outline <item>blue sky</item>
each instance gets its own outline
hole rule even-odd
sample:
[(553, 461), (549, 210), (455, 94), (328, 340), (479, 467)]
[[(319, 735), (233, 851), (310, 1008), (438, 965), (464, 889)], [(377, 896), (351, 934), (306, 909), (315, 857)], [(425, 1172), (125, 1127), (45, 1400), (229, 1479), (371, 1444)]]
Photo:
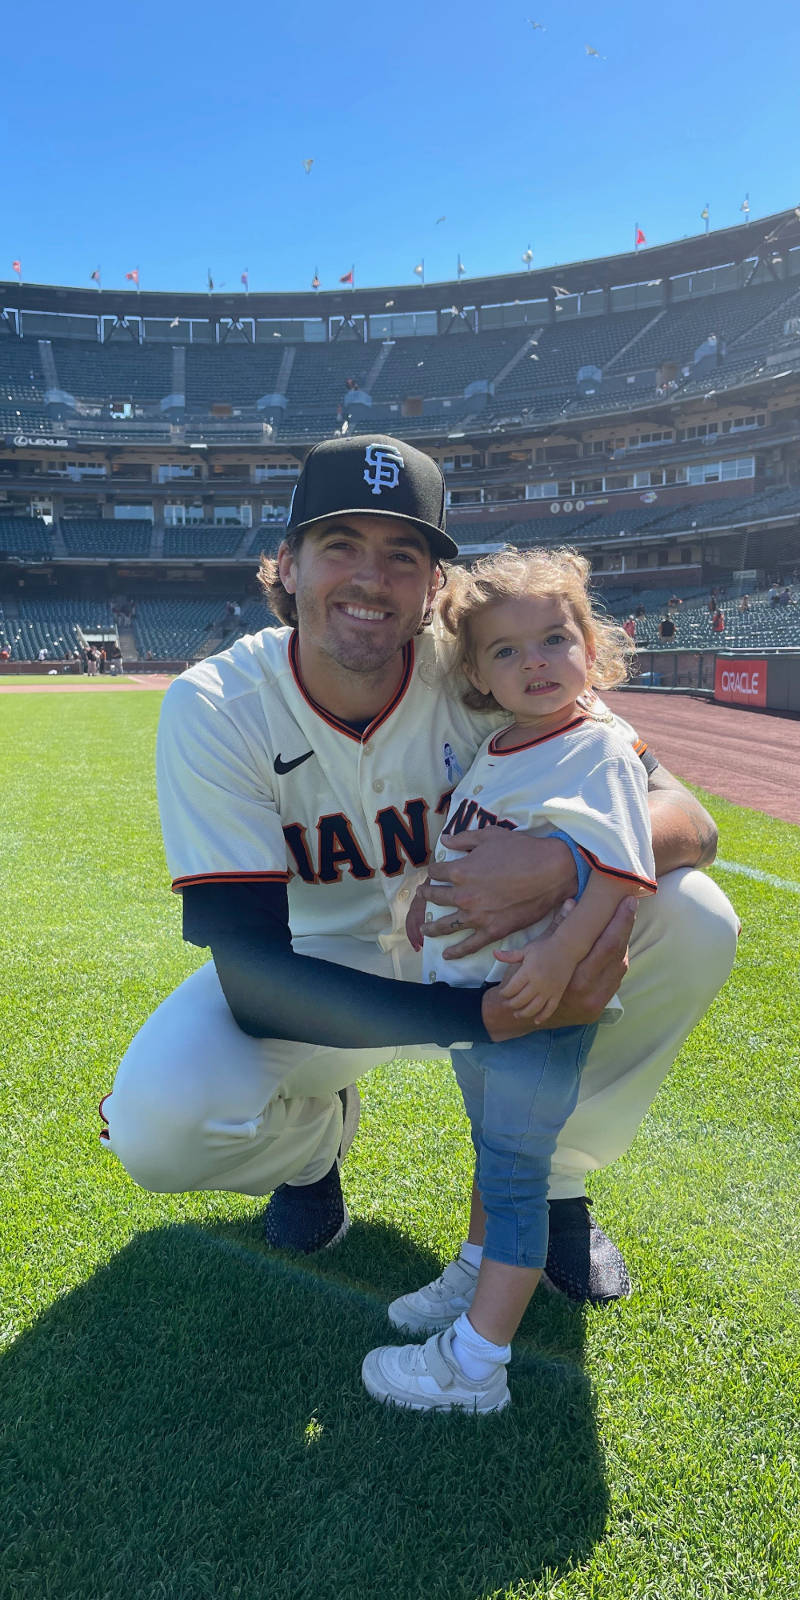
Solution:
[[(5, 150), (0, 278), (11, 278), (11, 260), (20, 257), (26, 282), (85, 284), (99, 263), (105, 288), (123, 283), (126, 270), (139, 265), (142, 289), (204, 289), (209, 266), (217, 283), (235, 289), (246, 267), (252, 289), (305, 289), (316, 267), (326, 289), (355, 263), (357, 285), (414, 282), (414, 264), (424, 257), (426, 281), (454, 277), (459, 251), (470, 276), (515, 270), (529, 241), (540, 266), (628, 249), (637, 220), (652, 244), (702, 231), (699, 212), (710, 201), (712, 228), (742, 221), (739, 206), (748, 191), (753, 218), (800, 202), (797, 105), (800, 7), (778, 0), (761, 14), (744, 0), (675, 0), (668, 6), (553, 0), (406, 0), (402, 8), (348, 1), (229, 9), (203, 0), (143, 0), (110, 8), (77, 8), (42, 0), (29, 12), (19, 5), (7, 12), (3, 26)], [(607, 59), (587, 57), (586, 44)]]

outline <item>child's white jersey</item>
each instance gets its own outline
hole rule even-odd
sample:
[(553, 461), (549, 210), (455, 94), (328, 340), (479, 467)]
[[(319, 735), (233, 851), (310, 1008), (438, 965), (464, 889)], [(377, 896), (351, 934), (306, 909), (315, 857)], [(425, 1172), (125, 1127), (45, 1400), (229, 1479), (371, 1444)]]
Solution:
[[(630, 882), (632, 889), (657, 890), (647, 800), (647, 774), (635, 749), (618, 725), (581, 713), (562, 728), (509, 751), (498, 748), (499, 734), (492, 734), (480, 748), (471, 767), (451, 796), (448, 818), (435, 851), (436, 861), (452, 859), (456, 853), (447, 849), (448, 835), (495, 824), (545, 837), (557, 830), (569, 835), (593, 869)], [(424, 940), (423, 969), (427, 981), (443, 981), (456, 986), (476, 986), (501, 979), (509, 968), (493, 959), (493, 945), (455, 962), (443, 961), (444, 949), (465, 937), (462, 931), (444, 938)], [(503, 949), (517, 949), (546, 930), (553, 918), (549, 918), (503, 941)], [(437, 917), (448, 912), (437, 907)]]

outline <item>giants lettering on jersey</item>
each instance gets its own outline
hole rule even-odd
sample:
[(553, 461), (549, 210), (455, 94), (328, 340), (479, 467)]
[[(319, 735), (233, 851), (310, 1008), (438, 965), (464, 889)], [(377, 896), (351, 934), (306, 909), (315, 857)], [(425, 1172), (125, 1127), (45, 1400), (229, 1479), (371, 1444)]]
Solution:
[(500, 819), (493, 813), (480, 806), (477, 801), (463, 798), (443, 830), (442, 837), (457, 834), (474, 826), (479, 830), (491, 825), (498, 826), (508, 829), (515, 829), (517, 824), (510, 820)]
[[(345, 869), (356, 879), (372, 878), (376, 871), (365, 859), (349, 819), (340, 812), (320, 817), (317, 822), (317, 846), (315, 860), (305, 825), (298, 823), (284, 825), (283, 833), (298, 876), (307, 884), (340, 882)], [(404, 816), (393, 806), (378, 811), (375, 820), (380, 834), (383, 858), (379, 869), (385, 877), (393, 877), (403, 872), (406, 862), (414, 867), (426, 866), (431, 854), (427, 822), (428, 804), (422, 797), (404, 803)], [(448, 790), (440, 798), (435, 808), (437, 816), (446, 813), (451, 795)]]

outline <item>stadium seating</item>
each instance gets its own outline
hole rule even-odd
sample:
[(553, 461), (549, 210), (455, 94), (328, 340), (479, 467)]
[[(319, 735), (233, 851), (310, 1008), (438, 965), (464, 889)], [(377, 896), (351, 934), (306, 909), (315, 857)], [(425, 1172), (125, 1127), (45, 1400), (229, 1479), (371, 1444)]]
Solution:
[(467, 332), (428, 338), (404, 338), (395, 342), (379, 375), (373, 391), (373, 400), (377, 404), (412, 396), (459, 396), (470, 383), (481, 380), (491, 382), (531, 335), (532, 329), (513, 328), (477, 334)]
[(94, 558), (114, 556), (145, 557), (150, 554), (153, 534), (152, 524), (145, 520), (113, 520), (61, 519), (60, 528), (68, 555)]
[(673, 640), (663, 641), (658, 636), (659, 623), (663, 614), (663, 605), (636, 621), (636, 646), (650, 650), (668, 650), (681, 649), (704, 650), (800, 648), (800, 607), (794, 604), (782, 607), (770, 607), (763, 596), (752, 598), (749, 612), (741, 614), (738, 610), (738, 600), (723, 597), (721, 604), (725, 620), (725, 628), (722, 634), (714, 632), (707, 600), (683, 607), (672, 614), (677, 628)]
[(53, 339), (51, 344), (60, 389), (81, 399), (100, 403), (115, 399), (129, 399), (142, 403), (157, 403), (171, 391), (172, 383), (171, 349), (162, 345), (150, 346), (118, 341), (103, 345), (85, 340)]
[(247, 550), (247, 555), (257, 559), (262, 552), (271, 555), (276, 555), (279, 545), (285, 534), (285, 527), (283, 523), (265, 525), (257, 529)]
[(200, 559), (232, 557), (236, 554), (242, 542), (243, 532), (242, 528), (197, 528), (167, 529), (164, 534), (163, 553), (166, 558), (178, 558), (195, 557)]
[(111, 628), (114, 620), (107, 599), (46, 599), (21, 597), (15, 600), (16, 617), (6, 617), (0, 628), (0, 633), (12, 647), (12, 660), (35, 660), (42, 649), (46, 650), (51, 661), (64, 660), (78, 648), (77, 625), (84, 629)]
[(28, 517), (0, 517), (0, 553), (25, 556), (35, 559), (52, 555), (53, 543), (51, 531), (40, 518)]
[(186, 349), (186, 404), (189, 411), (208, 407), (213, 404), (228, 404), (236, 408), (254, 406), (261, 397), (276, 391), (283, 350), (282, 345), (277, 340), (275, 346), (193, 346)]

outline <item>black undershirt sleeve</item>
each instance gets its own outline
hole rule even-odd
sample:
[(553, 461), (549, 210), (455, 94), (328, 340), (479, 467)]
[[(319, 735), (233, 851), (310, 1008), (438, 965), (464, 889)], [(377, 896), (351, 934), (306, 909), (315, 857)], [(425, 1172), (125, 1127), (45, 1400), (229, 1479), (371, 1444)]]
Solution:
[(286, 885), (275, 884), (190, 884), (183, 892), (184, 936), (189, 942), (210, 946), (223, 992), (237, 1025), (251, 1036), (278, 1038), (343, 1048), (363, 1048), (431, 1042), (446, 1048), (459, 1041), (489, 1042), (481, 1015), (482, 989), (408, 983), (374, 976), (337, 963), (297, 954), (291, 946)]

